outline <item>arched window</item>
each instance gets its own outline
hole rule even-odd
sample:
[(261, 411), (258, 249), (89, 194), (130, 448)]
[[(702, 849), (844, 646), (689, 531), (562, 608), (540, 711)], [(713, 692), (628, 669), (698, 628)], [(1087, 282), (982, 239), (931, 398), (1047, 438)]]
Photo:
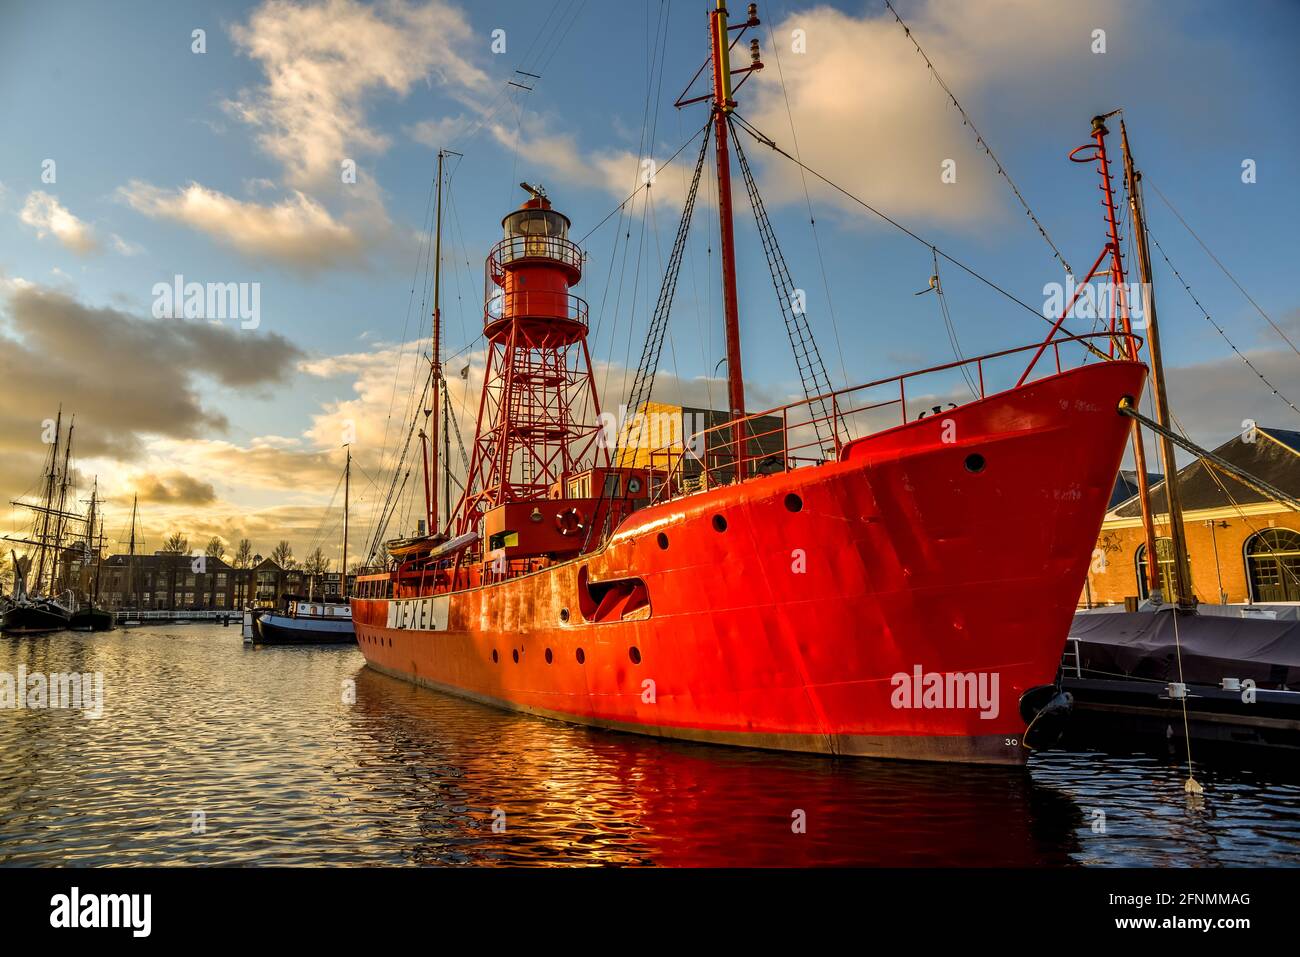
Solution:
[(1245, 548), (1246, 567), (1251, 600), (1255, 602), (1287, 602), (1300, 601), (1300, 532), (1283, 528), (1267, 528), (1248, 539)]
[[(1156, 543), (1157, 559), (1161, 582), (1162, 597), (1165, 602), (1173, 601), (1174, 594), (1174, 551), (1172, 538), (1157, 538)], [(1136, 564), (1139, 595), (1144, 599), (1149, 597), (1146, 547), (1143, 543), (1136, 551)]]

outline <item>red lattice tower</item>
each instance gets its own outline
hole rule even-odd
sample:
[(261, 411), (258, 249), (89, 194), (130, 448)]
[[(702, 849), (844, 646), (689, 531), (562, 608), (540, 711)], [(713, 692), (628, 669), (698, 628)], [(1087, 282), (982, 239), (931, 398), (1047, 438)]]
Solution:
[(502, 221), (505, 236), (488, 254), (485, 269), (485, 335), (488, 345), (487, 363), (465, 496), (458, 511), (457, 532), (473, 530), (484, 511), (508, 502), (547, 498), (552, 486), (592, 463), (590, 457), (609, 454), (598, 441), (600, 409), (587, 344), (587, 303), (569, 290), (581, 280), (583, 256), (579, 247), (568, 239), (569, 219), (554, 209), (540, 189), (521, 184), (533, 195)]

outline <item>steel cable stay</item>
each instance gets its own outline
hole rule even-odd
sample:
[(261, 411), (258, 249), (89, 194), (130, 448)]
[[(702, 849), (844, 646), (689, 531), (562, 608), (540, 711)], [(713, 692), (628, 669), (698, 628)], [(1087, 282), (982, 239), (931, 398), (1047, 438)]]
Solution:
[(653, 314), (648, 325), (642, 353), (625, 406), (627, 432), (619, 441), (619, 465), (625, 464), (628, 449), (638, 448), (645, 439), (643, 410), (650, 398), (662, 351), (668, 317), (671, 309), (698, 191), (710, 137), (706, 125), (692, 178)]
[(738, 162), (746, 188), (792, 350), (811, 418), (821, 447), (832, 448), (837, 446), (838, 423), (825, 398), (833, 390), (799, 295), (781, 250), (747, 159), (734, 126), (729, 121)]
[(1243, 295), (1260, 315), (1297, 355), (1300, 355), (1300, 350), (1281, 327), (1260, 307), (1258, 303), (1196, 233), (1155, 183), (1148, 183), (1183, 226), (1224, 274)]
[(979, 389), (966, 364), (955, 328), (951, 318), (940, 274), (937, 252), (932, 248), (932, 261), (933, 271), (930, 288), (914, 294), (923, 295), (933, 289), (938, 299), (941, 315), (955, 358), (963, 364), (958, 367), (974, 399), (980, 399)]
[(1172, 263), (1159, 242), (1148, 229), (1149, 238), (1163, 259), (1207, 321), (1211, 324), (1232, 350), (1242, 361), (1280, 401), (1284, 402), (1291, 410), (1300, 414), (1300, 409), (1276, 387), (1232, 341), (1220, 325), (1205, 308), (1188, 283)]
[[(809, 218), (810, 229), (817, 258), (829, 317), (839, 359), (842, 383), (849, 384), (846, 362), (821, 244), (808, 188), (806, 172), (800, 170), (801, 183)], [(777, 68), (778, 81), (781, 89), (791, 135), (792, 145), (796, 156), (801, 156), (792, 109), (781, 63), (780, 46), (776, 41), (772, 25), (768, 22), (769, 45)]]
[[(419, 418), (412, 415), (405, 441), (393, 472), (393, 477), (387, 494), (380, 509), (367, 553), (366, 563), (368, 566), (377, 552), (401, 497), (401, 491), (398, 487), (398, 479), (402, 474), (403, 468)], [(420, 401), (421, 405), (432, 381), (433, 373), (431, 363), (430, 369)], [(405, 488), (405, 477), (401, 483), (401, 488)], [(405, 474), (409, 479), (409, 467)]]
[(1166, 428), (1153, 419), (1141, 414), (1128, 399), (1122, 401), (1119, 410), (1120, 414), (1130, 417), (1155, 432), (1168, 438), (1176, 444), (1208, 465), (1230, 476), (1255, 491), (1293, 511), (1300, 512), (1300, 500), (1194, 443), (1175, 430)]
[(1074, 271), (1030, 206), (1025, 198), (972, 120), (940, 75), (931, 61), (889, 0), (884, 0), (886, 6), (912, 44), (934, 78), (960, 115), (965, 125), (974, 133), (977, 145), (988, 155), (998, 173), (1006, 182), (1036, 229), (1051, 249), (1053, 255), (1069, 275), (1073, 275)]
[[(804, 170), (824, 184), (924, 246), (1002, 296), (1049, 325), (1056, 325), (1055, 321), (954, 256), (923, 237), (792, 155), (773, 140), (742, 117), (739, 113), (733, 112), (732, 116), (746, 133), (757, 141)], [(1091, 353), (1100, 358), (1109, 360), (1105, 352), (1085, 340), (1071, 336), (1072, 341), (1077, 341)], [(1062, 326), (1062, 331), (1071, 331)]]

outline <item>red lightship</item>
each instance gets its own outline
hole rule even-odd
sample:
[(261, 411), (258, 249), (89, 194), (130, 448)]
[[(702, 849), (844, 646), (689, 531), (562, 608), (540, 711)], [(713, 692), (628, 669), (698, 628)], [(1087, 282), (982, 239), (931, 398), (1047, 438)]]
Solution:
[[(505, 236), (487, 257), (485, 325), (489, 356), (465, 490), (442, 530), (426, 450), (425, 502), (429, 533), (389, 544), (389, 565), (360, 579), (352, 604), (358, 643), (370, 666), (385, 673), (502, 708), (603, 728), (710, 743), (846, 755), (1017, 764), (1026, 759), (1025, 726), (1064, 704), (1052, 683), (1131, 425), (1117, 408), (1142, 392), (1145, 372), (1121, 301), (1104, 333), (1067, 337), (1056, 323), (1045, 342), (832, 391), (802, 315), (785, 313), (805, 386), (805, 400), (758, 414), (745, 413), (731, 212), (732, 76), (761, 68), (730, 69), (727, 38), (757, 24), (757, 16), (730, 28), (722, 4), (710, 14), (713, 78), (712, 107), (669, 269), (676, 273), (711, 132), (717, 166), (730, 409), (720, 422), (656, 449), (643, 425), (672, 290), (666, 279), (613, 456), (603, 436), (587, 344), (586, 304), (570, 291), (582, 278), (583, 255), (568, 237), (569, 222), (539, 191), (503, 221)], [(932, 384), (959, 373), (968, 377), (973, 398), (931, 415)], [(738, 141), (733, 144), (767, 250), (770, 227)], [(986, 374), (1029, 360), (1015, 387), (986, 390)], [(1108, 274), (1123, 283), (1116, 240)], [(1095, 137), (1105, 178), (1104, 125)], [(1084, 363), (1064, 368), (1062, 354), (1078, 352)], [(440, 318), (435, 299), (435, 383)]]

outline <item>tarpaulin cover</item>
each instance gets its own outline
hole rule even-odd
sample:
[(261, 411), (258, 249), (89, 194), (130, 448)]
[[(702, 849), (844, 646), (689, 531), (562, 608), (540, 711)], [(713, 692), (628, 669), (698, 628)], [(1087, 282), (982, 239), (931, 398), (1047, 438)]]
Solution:
[(1085, 674), (1094, 677), (1128, 677), (1218, 686), (1223, 678), (1252, 679), (1261, 689), (1300, 690), (1300, 621), (1234, 618), (1177, 613), (1177, 637), (1181, 652), (1182, 678), (1179, 673), (1173, 608), (1155, 612), (1083, 614), (1075, 615), (1069, 637), (1079, 640), (1079, 661)]

